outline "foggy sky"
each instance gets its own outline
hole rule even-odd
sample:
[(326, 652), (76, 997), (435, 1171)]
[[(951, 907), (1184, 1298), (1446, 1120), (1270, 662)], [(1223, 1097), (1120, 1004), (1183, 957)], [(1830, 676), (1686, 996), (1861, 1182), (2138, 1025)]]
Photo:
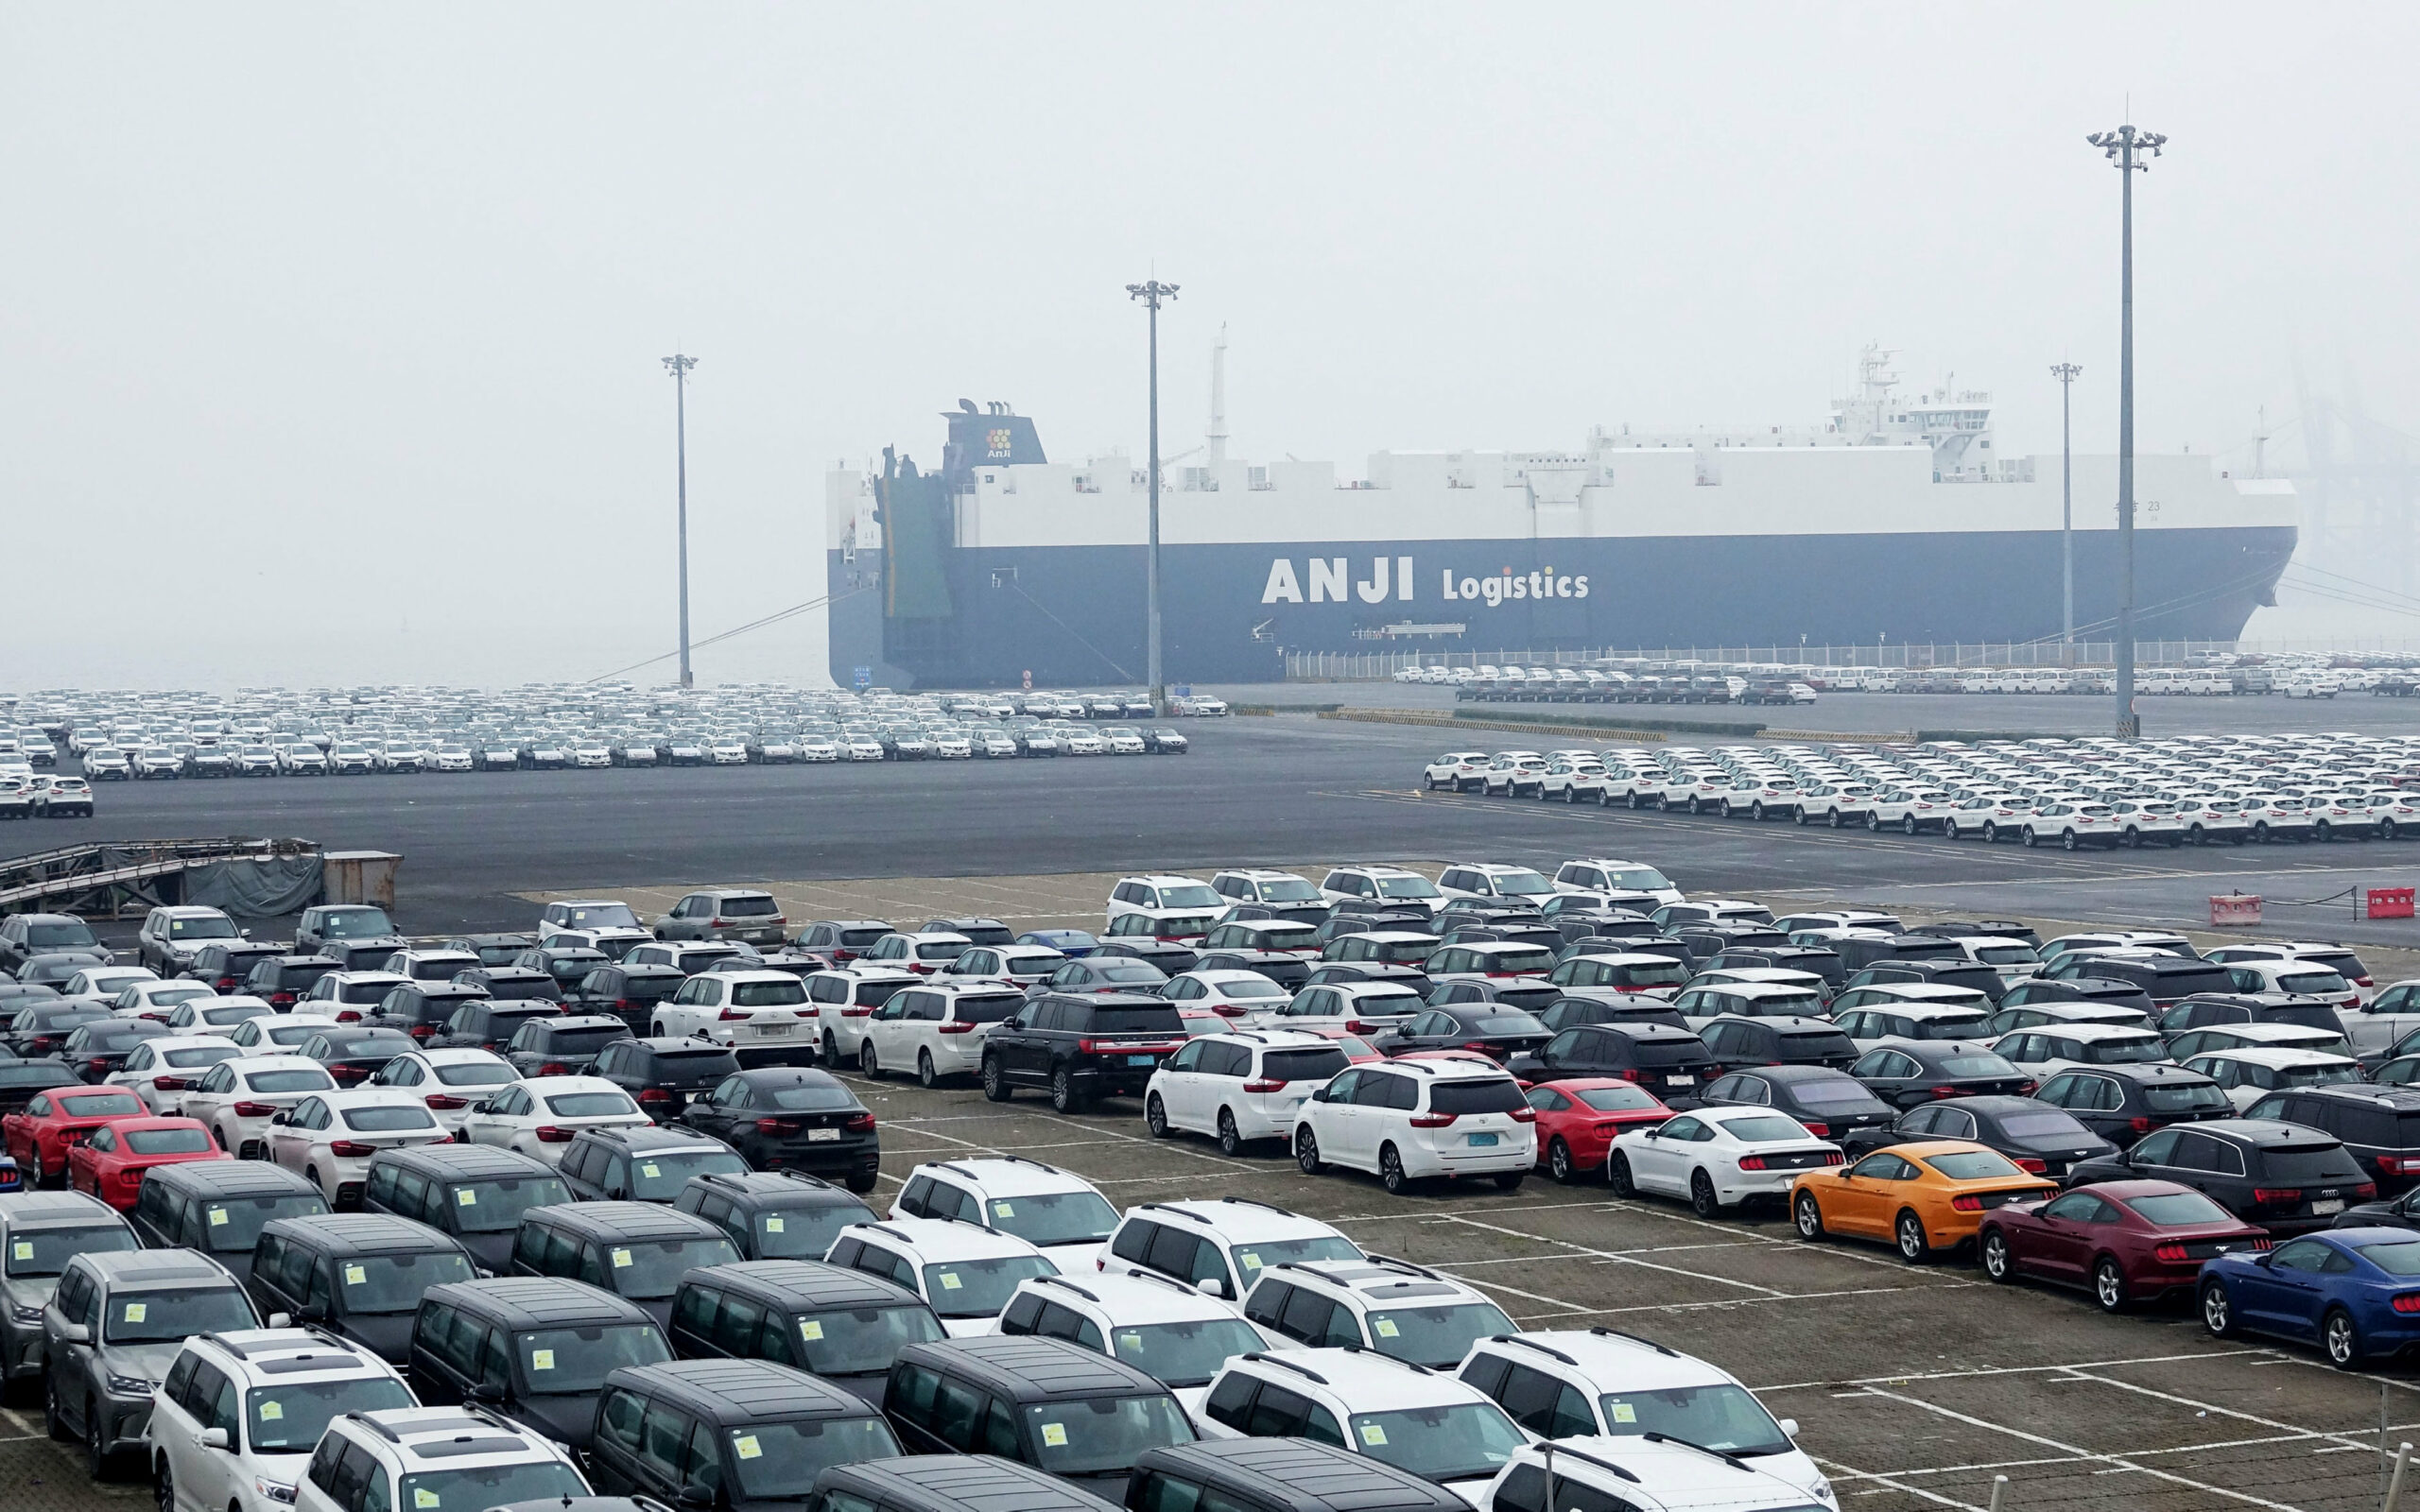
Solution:
[[(1904, 377), (1996, 390), (2002, 455), (2057, 450), (2056, 360), (2079, 361), (2078, 448), (2115, 446), (2118, 176), (2082, 139), (2127, 116), (2174, 140), (2137, 191), (2140, 445), (2249, 457), (2256, 407), (2290, 421), (2298, 372), (2394, 421), (2420, 413), (2411, 267), (2411, 7), (2091, 6), (635, 5), (7, 7), (0, 19), (0, 555), (9, 607), (0, 688), (587, 679), (673, 646), (672, 391), (658, 358), (688, 352), (694, 616), (700, 637), (821, 593), (823, 469), (893, 444), (938, 462), (942, 411), (963, 396), (1032, 414), (1054, 459), (1144, 446), (1143, 320), (1122, 285), (1153, 274), (1184, 286), (1164, 320), (1164, 452), (1201, 444), (1212, 335), (1226, 324), (1234, 455), (1335, 457), (1351, 475), (1371, 451), (1579, 446), (1591, 424), (1817, 421), (1868, 339), (1899, 348)], [(700, 679), (822, 675), (814, 617), (700, 654)]]

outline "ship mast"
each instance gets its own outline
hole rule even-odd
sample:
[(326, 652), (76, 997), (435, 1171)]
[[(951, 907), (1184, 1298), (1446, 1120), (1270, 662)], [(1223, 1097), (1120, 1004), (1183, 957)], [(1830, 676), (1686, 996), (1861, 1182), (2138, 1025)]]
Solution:
[(1225, 326), (1223, 322), (1212, 352), (1211, 402), (1210, 425), (1207, 438), (1207, 460), (1209, 468), (1216, 469), (1224, 463), (1228, 435), (1225, 419), (1224, 391), (1224, 358), (1226, 348)]

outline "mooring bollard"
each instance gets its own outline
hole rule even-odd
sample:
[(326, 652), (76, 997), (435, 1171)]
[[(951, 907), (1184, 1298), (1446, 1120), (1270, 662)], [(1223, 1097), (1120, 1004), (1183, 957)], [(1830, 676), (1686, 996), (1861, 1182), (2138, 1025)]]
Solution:
[(2003, 1512), (2005, 1497), (2009, 1484), (2009, 1477), (2003, 1473), (1995, 1475), (1989, 1505), (1989, 1512)]
[(2395, 1455), (2392, 1473), (2382, 1504), (2382, 1512), (2396, 1512), (2412, 1446), (2408, 1440), (2399, 1445)]

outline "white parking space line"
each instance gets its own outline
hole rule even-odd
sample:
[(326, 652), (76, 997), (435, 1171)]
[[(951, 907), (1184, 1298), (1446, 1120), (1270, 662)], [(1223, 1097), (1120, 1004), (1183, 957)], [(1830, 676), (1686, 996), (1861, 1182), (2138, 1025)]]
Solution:
[(2359, 1442), (2347, 1435), (2333, 1435), (2246, 1412), (2187, 1398), (2079, 1369), (2058, 1372), (2058, 1380), (2087, 1382), (2151, 1398), (2208, 1414), (2221, 1416), (2284, 1432), (2336, 1438), (2349, 1447), (2364, 1448), (2373, 1447), (2370, 1443)]
[(1754, 1283), (1642, 1260), (1634, 1256), (1596, 1248), (1566, 1240), (1545, 1238), (1456, 1214), (1455, 1221), (1467, 1226), (1525, 1240), (1554, 1245), (1575, 1252), (1620, 1263), (1749, 1291), (1774, 1297), (1789, 1296), (1780, 1290)]
[[(1756, 1393), (1778, 1392), (1819, 1388), (1857, 1387), (2055, 1372), (2113, 1369), (2123, 1366), (2200, 1362), (2269, 1355), (2272, 1351), (2254, 1348), (2131, 1357), (2067, 1364), (2043, 1364), (1909, 1373), (1844, 1380), (1827, 1379), (1752, 1387)], [(1856, 1392), (1835, 1392), (1839, 1395), (1859, 1395)]]

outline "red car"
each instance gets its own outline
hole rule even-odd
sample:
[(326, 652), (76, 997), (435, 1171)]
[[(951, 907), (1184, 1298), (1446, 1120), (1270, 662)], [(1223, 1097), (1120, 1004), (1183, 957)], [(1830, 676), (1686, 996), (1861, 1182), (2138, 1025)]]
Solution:
[(1528, 1088), (1526, 1097), (1536, 1114), (1539, 1160), (1559, 1182), (1575, 1182), (1589, 1175), (1603, 1178), (1613, 1138), (1629, 1128), (1664, 1123), (1674, 1111), (1641, 1086), (1619, 1078), (1590, 1077), (1559, 1080)]
[(130, 1091), (111, 1086), (49, 1090), (37, 1094), (19, 1111), (0, 1117), (0, 1143), (24, 1170), (28, 1187), (55, 1186), (67, 1173), (70, 1150), (104, 1124), (115, 1119), (147, 1116), (150, 1111), (141, 1097)]
[(1994, 1211), (1978, 1234), (1983, 1270), (1993, 1280), (2007, 1283), (2026, 1276), (2088, 1288), (2104, 1313), (2194, 1288), (2204, 1261), (2217, 1254), (2273, 1246), (2266, 1230), (2243, 1222), (2191, 1187), (2162, 1180), (2120, 1180), (2080, 1186), (2048, 1199), (2012, 1202)]
[(66, 1181), (70, 1190), (87, 1192), (119, 1211), (133, 1209), (146, 1172), (151, 1167), (189, 1161), (233, 1160), (232, 1154), (216, 1146), (209, 1127), (196, 1119), (147, 1116), (112, 1119), (68, 1150)]

